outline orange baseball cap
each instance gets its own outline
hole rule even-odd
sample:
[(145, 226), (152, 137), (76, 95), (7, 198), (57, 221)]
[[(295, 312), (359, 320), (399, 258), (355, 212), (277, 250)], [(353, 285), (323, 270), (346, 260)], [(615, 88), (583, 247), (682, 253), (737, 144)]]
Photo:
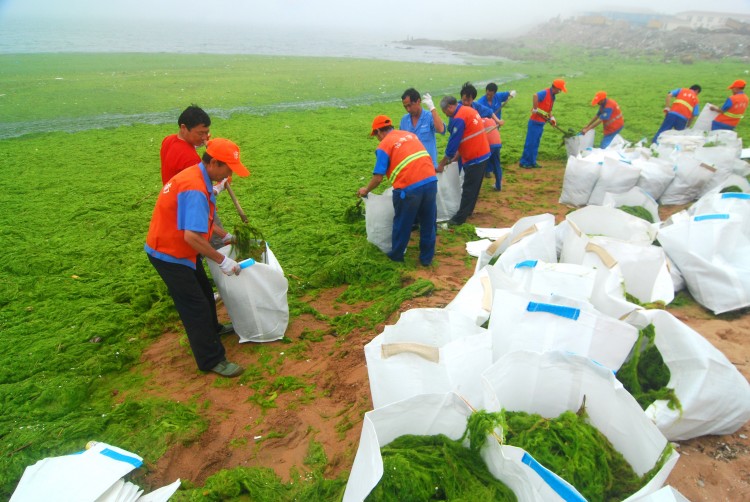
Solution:
[(605, 91), (598, 91), (595, 95), (591, 102), (592, 107), (593, 106), (598, 105), (601, 101), (607, 97), (607, 95)]
[(746, 84), (747, 83), (743, 80), (739, 79), (733, 82), (728, 88), (728, 89), (739, 88), (745, 88)]
[(239, 147), (233, 142), (227, 139), (221, 138), (216, 138), (208, 141), (206, 149), (206, 153), (213, 158), (228, 165), (232, 171), (240, 177), (244, 177), (250, 174), (247, 168), (241, 163)]
[(567, 91), (564, 79), (554, 79), (552, 83), (553, 86), (559, 89), (563, 92), (567, 92)]
[(384, 115), (379, 115), (374, 118), (372, 125), (372, 130), (370, 136), (374, 136), (376, 134), (377, 130), (385, 127), (392, 126), (392, 121), (388, 116)]

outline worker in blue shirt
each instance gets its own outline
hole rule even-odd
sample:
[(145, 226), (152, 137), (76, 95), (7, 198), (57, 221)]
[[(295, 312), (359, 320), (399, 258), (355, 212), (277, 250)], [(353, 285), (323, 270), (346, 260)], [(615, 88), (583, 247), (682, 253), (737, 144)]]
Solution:
[(476, 100), (477, 103), (484, 106), (489, 107), (498, 118), (502, 120), (502, 108), (507, 105), (508, 101), (516, 96), (516, 90), (498, 92), (498, 86), (493, 81), (485, 87), (485, 95)]
[[(402, 118), (399, 125), (400, 130), (411, 132), (416, 135), (430, 155), (434, 166), (437, 168), (438, 162), (437, 156), (436, 133), (444, 136), (446, 129), (445, 124), (439, 116), (437, 112), (430, 94), (426, 93), (423, 100), (419, 92), (413, 88), (408, 88), (402, 95), (402, 104), (407, 112)], [(429, 111), (423, 110), (422, 105), (423, 103)]]

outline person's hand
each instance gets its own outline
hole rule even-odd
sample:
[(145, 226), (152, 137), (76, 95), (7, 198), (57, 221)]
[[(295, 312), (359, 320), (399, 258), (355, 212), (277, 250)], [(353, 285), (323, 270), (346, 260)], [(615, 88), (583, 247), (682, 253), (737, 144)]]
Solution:
[(225, 244), (229, 244), (234, 242), (234, 237), (231, 233), (227, 232), (223, 238), (222, 236), (222, 243)]
[(366, 197), (368, 193), (367, 189), (366, 187), (362, 187), (357, 191), (357, 195), (360, 197)]
[(532, 114), (536, 114), (538, 113), (538, 109), (536, 108), (532, 108), (531, 112)]
[(709, 105), (710, 110), (711, 110), (715, 112), (720, 112), (721, 110), (720, 108), (714, 105)]
[(511, 90), (509, 93), (510, 98), (514, 98), (516, 95), (516, 90)]
[(435, 109), (435, 107), (431, 96), (429, 93), (425, 93), (422, 98), (422, 102), (427, 108), (430, 112)]
[(221, 271), (228, 276), (235, 275), (239, 275), (241, 269), (238, 263), (234, 260), (226, 256), (225, 256), (223, 260), (220, 264)]
[(666, 114), (670, 112), (670, 107), (664, 107), (663, 112)]
[(225, 190), (228, 179), (229, 178), (224, 178), (223, 180), (213, 186), (213, 191), (215, 195), (221, 194), (220, 193), (224, 190)]
[(549, 120), (549, 121), (552, 126), (556, 126), (557, 124), (556, 120), (554, 116), (551, 116)]

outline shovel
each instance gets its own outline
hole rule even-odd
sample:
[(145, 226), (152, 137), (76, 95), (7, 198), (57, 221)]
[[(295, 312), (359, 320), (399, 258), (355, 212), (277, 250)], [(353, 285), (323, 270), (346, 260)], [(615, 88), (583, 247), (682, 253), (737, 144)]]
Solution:
[(239, 203), (237, 198), (230, 185), (226, 184), (225, 188), (232, 200), (236, 209), (237, 209), (239, 215), (243, 223), (248, 223), (248, 219)]

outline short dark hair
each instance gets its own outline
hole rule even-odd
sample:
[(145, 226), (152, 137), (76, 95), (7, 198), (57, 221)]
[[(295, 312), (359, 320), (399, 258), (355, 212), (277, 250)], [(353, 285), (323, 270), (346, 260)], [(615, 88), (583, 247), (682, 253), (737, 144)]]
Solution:
[(460, 93), (461, 97), (468, 96), (472, 98), (473, 99), (475, 99), (477, 95), (477, 91), (475, 87), (469, 82), (465, 82), (462, 87)]
[(211, 122), (209, 115), (202, 109), (193, 103), (181, 113), (178, 119), (178, 126), (185, 125), (188, 130), (201, 124), (206, 126), (210, 126)]
[(691, 86), (690, 89), (696, 92), (696, 93), (700, 93), (702, 90), (701, 86), (697, 84), (695, 84)]
[(486, 91), (497, 92), (498, 90), (498, 85), (493, 82), (492, 82), (488, 84), (487, 85), (485, 89)]
[(440, 105), (442, 110), (446, 110), (449, 106), (453, 105), (457, 105), (457, 101), (455, 97), (448, 95), (449, 96), (444, 96), (441, 100)]
[(412, 88), (407, 88), (404, 92), (401, 97), (402, 101), (408, 97), (409, 97), (411, 102), (415, 102), (421, 99), (421, 95), (420, 94), (416, 89)]

